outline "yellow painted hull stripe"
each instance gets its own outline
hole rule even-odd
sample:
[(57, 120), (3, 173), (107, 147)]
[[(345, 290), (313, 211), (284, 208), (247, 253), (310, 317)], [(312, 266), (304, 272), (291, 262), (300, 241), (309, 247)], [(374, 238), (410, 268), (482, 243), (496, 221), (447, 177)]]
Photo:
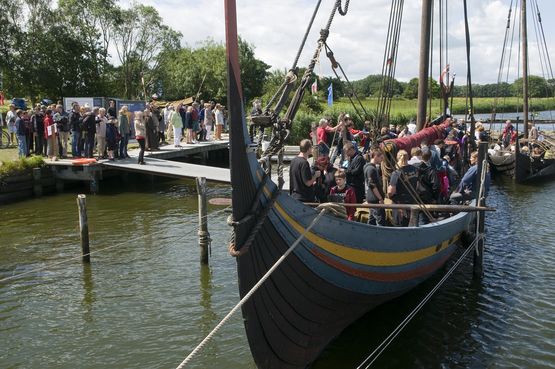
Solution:
[[(430, 257), (446, 248), (451, 244), (459, 239), (461, 235), (457, 235), (451, 240), (445, 240), (439, 245), (431, 246), (420, 250), (401, 252), (385, 252), (371, 251), (351, 248), (346, 246), (329, 241), (311, 232), (304, 237), (315, 245), (331, 254), (348, 261), (364, 265), (373, 266), (398, 266), (413, 263)], [(296, 221), (276, 202), (274, 206), (277, 211), (293, 229), (300, 233), (304, 232), (305, 228)]]

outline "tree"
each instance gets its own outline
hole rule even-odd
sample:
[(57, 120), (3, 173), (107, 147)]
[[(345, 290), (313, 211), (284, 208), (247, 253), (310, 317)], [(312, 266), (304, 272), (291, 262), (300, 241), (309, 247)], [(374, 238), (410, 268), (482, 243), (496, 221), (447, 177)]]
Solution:
[(114, 37), (116, 52), (121, 65), (119, 69), (123, 90), (121, 94), (127, 98), (136, 98), (141, 96), (146, 100), (149, 93), (154, 91), (156, 87), (155, 78), (162, 59), (157, 57), (165, 50), (174, 50), (179, 48), (180, 33), (163, 24), (162, 19), (154, 7), (138, 4), (132, 4), (132, 8), (121, 11), (121, 16), (124, 21), (116, 25), (114, 29)]
[(403, 97), (407, 99), (416, 99), (418, 96), (418, 88), (419, 80), (418, 78), (414, 78), (409, 81), (405, 87), (405, 89), (403, 92)]
[[(545, 78), (532, 75), (528, 77), (528, 82), (529, 98), (536, 98), (547, 97), (552, 96), (552, 91), (548, 82)], [(515, 96), (522, 96), (523, 90), (523, 79), (519, 77), (513, 84), (513, 92)]]
[[(159, 77), (165, 99), (176, 99), (185, 97), (194, 96), (199, 92), (199, 98), (223, 101), (227, 100), (227, 71), (225, 47), (222, 43), (217, 43), (212, 40), (208, 39), (195, 49), (187, 47), (177, 50), (168, 50), (161, 54), (161, 65)], [(264, 94), (264, 84), (269, 66), (263, 62), (255, 58), (254, 48), (239, 38), (239, 46), (242, 84), (245, 98), (248, 101)]]

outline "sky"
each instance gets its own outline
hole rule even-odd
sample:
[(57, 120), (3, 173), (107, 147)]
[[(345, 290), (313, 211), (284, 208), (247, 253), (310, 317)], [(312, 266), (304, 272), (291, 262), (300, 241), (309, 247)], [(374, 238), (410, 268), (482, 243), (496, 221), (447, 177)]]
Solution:
[[(287, 69), (291, 67), (317, 0), (237, 0), (238, 30), (241, 37), (255, 47), (255, 55), (275, 69)], [(330, 31), (328, 43), (350, 80), (357, 80), (371, 74), (380, 74), (390, 12), (391, 0), (352, 0), (346, 16), (336, 15)], [(496, 83), (510, 4), (512, 0), (468, 0), (468, 7), (471, 42), (472, 83)], [(195, 46), (208, 38), (222, 42), (225, 37), (223, 0), (142, 0), (142, 4), (154, 6), (163, 18), (164, 23), (183, 34), (182, 45)], [(419, 0), (405, 1), (398, 57), (396, 79), (407, 81), (418, 75), (421, 4)], [(466, 84), (466, 68), (465, 35), (462, 0), (448, 0), (449, 47), (449, 60), (456, 84)], [(314, 52), (320, 29), (324, 27), (335, 0), (322, 0), (319, 12), (300, 58), (298, 66), (307, 66)], [(555, 53), (555, 22), (549, 22), (549, 15), (555, 14), (555, 0), (527, 0), (530, 8), (537, 3), (541, 12), (549, 52)], [(528, 19), (530, 74), (542, 75), (533, 23), (533, 11), (529, 9)], [(318, 75), (329, 76), (333, 74), (328, 59), (323, 56), (315, 70)], [(517, 39), (515, 35), (509, 82), (517, 78)], [(439, 59), (433, 62), (434, 78), (438, 78), (440, 72)], [(436, 46), (434, 51), (436, 58), (440, 51)], [(436, 35), (435, 45), (440, 43)]]

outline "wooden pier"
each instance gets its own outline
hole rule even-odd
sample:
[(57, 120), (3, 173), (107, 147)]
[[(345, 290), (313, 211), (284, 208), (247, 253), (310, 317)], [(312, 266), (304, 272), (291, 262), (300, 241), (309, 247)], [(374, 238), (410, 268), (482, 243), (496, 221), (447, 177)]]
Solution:
[[(229, 169), (209, 165), (211, 155), (222, 159), (228, 157), (228, 141), (214, 141), (187, 145), (177, 148), (172, 145), (162, 146), (158, 151), (145, 151), (145, 157), (146, 165), (140, 165), (136, 162), (140, 150), (136, 149), (128, 151), (130, 158), (112, 161), (108, 160), (101, 160), (89, 164), (75, 165), (72, 159), (63, 159), (56, 161), (46, 160), (46, 165), (51, 167), (57, 181), (63, 186), (63, 181), (84, 181), (89, 183), (91, 192), (96, 194), (99, 190), (99, 182), (106, 177), (120, 173), (121, 171), (142, 173), (157, 176), (176, 178), (197, 178), (202, 177), (209, 181), (223, 183), (230, 183), (230, 174)], [(200, 160), (201, 164), (185, 163), (177, 160), (194, 157)], [(285, 182), (284, 189), (289, 189), (288, 170), (287, 166), (284, 171)]]
[[(50, 166), (58, 182), (69, 181), (84, 181), (89, 183), (91, 192), (96, 194), (99, 190), (99, 182), (106, 177), (116, 174), (120, 171), (128, 171), (175, 178), (190, 178), (203, 177), (211, 181), (230, 183), (229, 169), (208, 166), (211, 157), (217, 157), (221, 160), (228, 158), (228, 141), (213, 141), (187, 145), (177, 148), (172, 145), (166, 145), (155, 151), (146, 151), (144, 156), (147, 165), (138, 165), (137, 160), (139, 149), (129, 150), (128, 154), (131, 158), (113, 161), (107, 160), (101, 160), (88, 164), (76, 165), (72, 159), (63, 159), (56, 161), (46, 160), (46, 165)], [(186, 163), (175, 161), (186, 158), (195, 158), (200, 161), (202, 165)]]

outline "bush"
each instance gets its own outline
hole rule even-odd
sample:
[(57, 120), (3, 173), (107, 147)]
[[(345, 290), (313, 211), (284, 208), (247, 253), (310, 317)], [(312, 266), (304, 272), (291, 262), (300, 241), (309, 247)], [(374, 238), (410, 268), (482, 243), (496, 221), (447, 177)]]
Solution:
[(43, 157), (39, 156), (32, 156), (28, 158), (21, 158), (16, 160), (10, 161), (1, 162), (0, 169), (0, 178), (17, 175), (25, 174), (30, 172), (34, 168), (41, 167), (44, 165), (44, 161)]

